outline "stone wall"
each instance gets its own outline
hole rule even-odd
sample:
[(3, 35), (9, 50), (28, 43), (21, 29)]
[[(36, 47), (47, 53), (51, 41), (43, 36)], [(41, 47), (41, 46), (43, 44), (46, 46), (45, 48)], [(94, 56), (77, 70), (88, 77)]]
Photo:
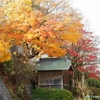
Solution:
[(11, 100), (10, 94), (6, 87), (2, 81), (1, 77), (0, 80), (0, 100)]

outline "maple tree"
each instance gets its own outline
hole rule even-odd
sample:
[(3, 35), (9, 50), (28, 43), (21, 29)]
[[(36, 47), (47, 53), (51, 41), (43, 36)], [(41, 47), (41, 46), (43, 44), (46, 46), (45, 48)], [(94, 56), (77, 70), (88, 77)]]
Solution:
[[(76, 79), (71, 81), (73, 81), (73, 84), (74, 82), (83, 84), (83, 88), (84, 86), (84, 82), (85, 76), (89, 75), (87, 76), (89, 77), (96, 78), (98, 77), (96, 73), (96, 70), (93, 72), (94, 71), (89, 69), (93, 69), (94, 66), (96, 69), (97, 65), (98, 55), (99, 50), (98, 52), (99, 49), (97, 45), (96, 46), (97, 39), (95, 42), (95, 38), (92, 33), (93, 32), (88, 32), (85, 30), (81, 30), (82, 36), (78, 42), (77, 43), (77, 44), (65, 45), (65, 48), (67, 48), (67, 52), (69, 52), (67, 54), (68, 58), (72, 61), (72, 65), (74, 69), (73, 79), (74, 78)], [(75, 87), (74, 85), (72, 86)]]
[(67, 52), (67, 57), (71, 60), (73, 69), (74, 69), (74, 72), (72, 76), (73, 77), (72, 82), (72, 86), (73, 90), (75, 93), (76, 94), (82, 97), (83, 99), (85, 94), (86, 95), (92, 92), (90, 88), (89, 88), (87, 84), (88, 84), (88, 81), (86, 85), (85, 83), (85, 79), (87, 78), (98, 79), (100, 76), (98, 76), (100, 72), (99, 70), (97, 70), (98, 65), (97, 67), (97, 65), (99, 62), (98, 58), (99, 48), (97, 44), (99, 42), (97, 38), (96, 39), (94, 35), (93, 37), (93, 33), (82, 29), (81, 31), (82, 35), (82, 36), (77, 43), (78, 44), (68, 44), (63, 47), (66, 48), (66, 49), (68, 53)]
[[(9, 47), (11, 47), (15, 45), (18, 46), (22, 46), (26, 52), (23, 53), (24, 56), (28, 56), (25, 54), (30, 50), (34, 50), (38, 52), (42, 52), (43, 54), (47, 54), (50, 56), (61, 57), (66, 55), (66, 51), (62, 46), (65, 42), (67, 43), (68, 41), (72, 43), (77, 43), (77, 40), (81, 37), (80, 30), (81, 29), (83, 25), (82, 25), (78, 16), (79, 16), (79, 14), (75, 12), (72, 12), (75, 10), (68, 12), (69, 7), (65, 8), (68, 9), (63, 11), (65, 12), (54, 13), (53, 11), (54, 8), (57, 9), (57, 6), (62, 2), (53, 4), (54, 3), (48, 0), (48, 3), (52, 4), (52, 9), (50, 12), (49, 10), (51, 9), (49, 5), (49, 9), (46, 8), (42, 11), (38, 8), (35, 7), (38, 6), (41, 8), (44, 6), (40, 6), (46, 4), (46, 1), (38, 0), (33, 0), (33, 3), (32, 2), (31, 0), (11, 0), (13, 1), (9, 2), (0, 8), (0, 21), (1, 25), (0, 26), (0, 33), (2, 38), (2, 34), (5, 35), (3, 41), (4, 42), (8, 43), (9, 41)], [(42, 12), (46, 10), (47, 12), (45, 13)], [(30, 53), (33, 54), (34, 54), (34, 52)], [(15, 52), (12, 53), (16, 54)], [(47, 13), (48, 11), (50, 13)], [(28, 57), (30, 55), (29, 53)], [(8, 49), (7, 47), (6, 50)], [(33, 6), (31, 5), (33, 4)], [(31, 46), (28, 46), (29, 45)]]
[(73, 66), (76, 67), (80, 66), (81, 67), (82, 66), (95, 64), (95, 63), (97, 60), (97, 56), (99, 48), (95, 45), (96, 43), (94, 41), (94, 37), (91, 32), (88, 32), (84, 30), (81, 30), (82, 34), (82, 36), (80, 40), (79, 40), (77, 44), (71, 44), (70, 47), (69, 45), (67, 50), (69, 59), (71, 59)]
[[(63, 2), (59, 0), (58, 2), (51, 0), (7, 0), (4, 5), (0, 7), (0, 38), (2, 38), (1, 47), (2, 45), (9, 55), (6, 55), (6, 59), (4, 59), (5, 57), (5, 53), (1, 53), (3, 54), (2, 58), (3, 58), (1, 62), (4, 62), (4, 68), (6, 71), (9, 77), (12, 81), (13, 83), (17, 83), (18, 82), (23, 84), (27, 84), (32, 78), (32, 81), (35, 75), (36, 75), (33, 69), (34, 69), (35, 63), (32, 62), (32, 66), (30, 63), (30, 59), (33, 61), (32, 59), (41, 57), (41, 55), (46, 54), (50, 57), (61, 57), (66, 56), (67, 52), (66, 53), (66, 49), (63, 48), (63, 45), (67, 43), (67, 44), (71, 43), (76, 44), (79, 39), (80, 39), (81, 35), (80, 29), (81, 30), (83, 26), (83, 24), (81, 24), (81, 18), (79, 13), (78, 13), (69, 6), (65, 1)], [(2, 44), (3, 43), (4, 43), (8, 45), (7, 47)], [(11, 61), (5, 62), (10, 59), (11, 57)], [(9, 64), (10, 62), (10, 67), (8, 66)], [(62, 9), (61, 11), (58, 9)]]

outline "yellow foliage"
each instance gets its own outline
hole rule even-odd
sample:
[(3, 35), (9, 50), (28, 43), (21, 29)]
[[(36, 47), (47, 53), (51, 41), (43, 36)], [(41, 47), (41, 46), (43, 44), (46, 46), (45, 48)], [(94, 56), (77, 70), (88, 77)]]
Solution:
[(11, 55), (9, 49), (9, 44), (6, 42), (0, 40), (0, 62), (2, 62), (7, 61), (11, 59)]
[(16, 3), (15, 1), (11, 2), (10, 2), (6, 5), (3, 7), (3, 9), (5, 13), (5, 14), (7, 17), (8, 22), (16, 22), (14, 21), (22, 22), (27, 21), (28, 17), (28, 13), (32, 12), (30, 11), (32, 10), (30, 5), (26, 5), (22, 3), (24, 2), (27, 3), (31, 3), (31, 0), (16, 0)]
[(26, 3), (27, 5), (31, 5), (32, 4), (32, 0), (19, 0), (20, 3), (20, 1)]
[(62, 36), (63, 39), (67, 41), (69, 41), (75, 44), (76, 44), (79, 39), (81, 38), (81, 34), (77, 33), (64, 33)]
[[(60, 47), (62, 47), (64, 42), (69, 41), (73, 43), (77, 43), (78, 39), (82, 36), (81, 35), (79, 32), (82, 27), (82, 24), (77, 20), (72, 20), (74, 19), (70, 14), (60, 16), (58, 13), (58, 17), (59, 15), (60, 17), (57, 18), (57, 15), (51, 13), (45, 16), (45, 14), (40, 10), (32, 9), (32, 0), (15, 0), (11, 2), (10, 2), (2, 7), (0, 14), (0, 20), (2, 21), (3, 25), (0, 26), (0, 33), (4, 33), (4, 37), (3, 35), (1, 36), (3, 40), (3, 41), (0, 42), (1, 51), (0, 51), (2, 56), (0, 61), (9, 60), (10, 58), (10, 54), (8, 51), (10, 47), (10, 46), (14, 45), (21, 45), (22, 47), (22, 41), (27, 42), (29, 42), (32, 47), (36, 49), (40, 52), (46, 53), (50, 56), (54, 56), (58, 57), (65, 56), (67, 51)], [(46, 0), (35, 0), (35, 3), (36, 5), (40, 3), (41, 2), (43, 2), (43, 4), (48, 4), (45, 2), (50, 2), (53, 7), (57, 6), (57, 3), (53, 4), (53, 1), (52, 3), (51, 0), (44, 1)], [(9, 47), (9, 43), (7, 43), (11, 40), (14, 40), (14, 43), (10, 43), (10, 45)], [(15, 55), (17, 54), (15, 53), (14, 53)], [(5, 57), (5, 56), (9, 56), (7, 57)], [(37, 47), (34, 46), (36, 45)], [(5, 17), (6, 15), (6, 19)], [(8, 44), (8, 48), (7, 46)]]

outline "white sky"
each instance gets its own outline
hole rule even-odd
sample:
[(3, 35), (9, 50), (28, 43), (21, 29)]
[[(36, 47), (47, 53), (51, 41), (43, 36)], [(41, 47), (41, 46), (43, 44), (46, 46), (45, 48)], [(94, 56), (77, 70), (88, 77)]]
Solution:
[(89, 26), (88, 24), (90, 31), (91, 31), (95, 34), (93, 35), (99, 35), (100, 37), (100, 0), (72, 0), (71, 2), (71, 6), (75, 8), (75, 9), (79, 9), (79, 10), (82, 14), (83, 16), (84, 14), (84, 18), (85, 24), (88, 19)]

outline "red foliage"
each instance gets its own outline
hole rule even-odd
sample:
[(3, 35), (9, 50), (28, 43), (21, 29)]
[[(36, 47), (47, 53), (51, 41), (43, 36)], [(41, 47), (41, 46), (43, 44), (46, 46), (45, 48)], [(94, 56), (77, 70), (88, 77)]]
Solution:
[(89, 66), (86, 68), (88, 72), (88, 77), (96, 79), (100, 78), (99, 74), (100, 76), (100, 70), (97, 69), (97, 66), (93, 65), (91, 66)]
[(83, 73), (87, 72), (86, 68), (78, 66), (77, 69), (79, 71)]
[(98, 66), (92, 65), (85, 68), (90, 72), (95, 72), (96, 71), (96, 67)]
[(91, 78), (97, 79), (100, 78), (100, 76), (99, 76), (95, 73), (88, 73), (88, 77)]
[(81, 30), (82, 36), (80, 40), (79, 40), (77, 44), (73, 44), (67, 48), (67, 51), (69, 55), (69, 59), (73, 62), (74, 65), (73, 66), (75, 65), (75, 67), (79, 66), (83, 66), (92, 62), (95, 62), (97, 59), (97, 54), (98, 50), (99, 50), (97, 46), (95, 46), (94, 38), (92, 34), (92, 32), (88, 32), (85, 30)]
[(68, 71), (69, 75), (72, 75), (73, 73), (73, 71)]
[(71, 56), (79, 56), (77, 52), (71, 50), (67, 50), (68, 54), (69, 52)]

